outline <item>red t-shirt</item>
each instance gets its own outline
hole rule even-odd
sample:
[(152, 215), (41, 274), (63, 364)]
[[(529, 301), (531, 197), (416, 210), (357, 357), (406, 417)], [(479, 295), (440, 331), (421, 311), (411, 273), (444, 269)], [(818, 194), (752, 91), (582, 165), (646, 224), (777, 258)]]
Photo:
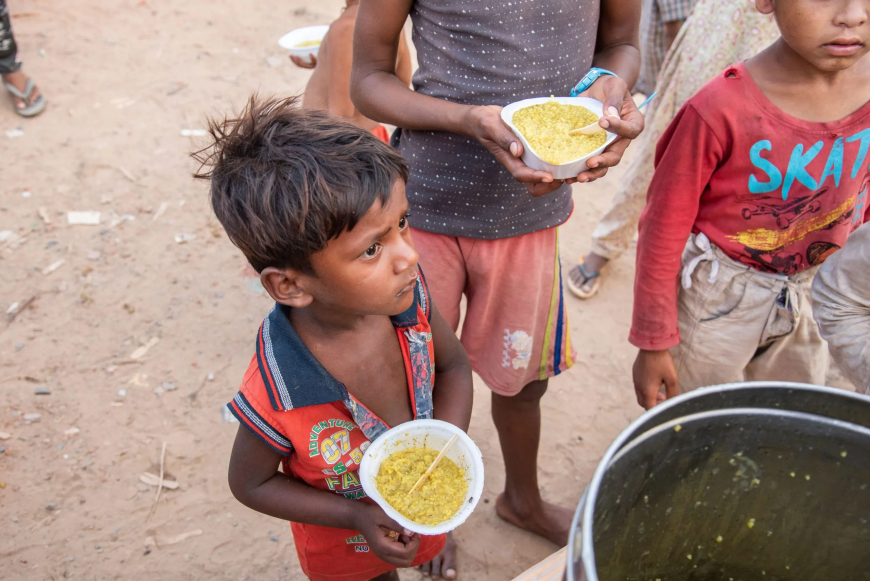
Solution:
[(661, 350), (680, 344), (677, 317), (678, 282), (683, 250), (690, 233), (701, 233), (733, 259), (759, 271), (791, 275), (822, 263), (831, 253), (842, 247), (850, 233), (868, 217), (867, 191), (870, 180), (868, 149), (870, 145), (870, 102), (844, 119), (826, 123), (802, 121), (779, 110), (761, 91), (740, 62), (712, 80), (683, 106), (657, 145), (655, 173), (647, 194), (647, 204), (640, 219), (631, 343), (640, 349)]
[[(366, 495), (357, 475), (362, 457), (370, 443), (390, 428), (360, 402), (317, 361), (290, 324), (288, 308), (277, 304), (260, 328), (256, 353), (246, 373), (240, 390), (228, 407), (241, 423), (271, 448), (283, 456), (282, 471), (301, 480), (310, 486), (362, 502), (372, 502)], [(314, 581), (364, 581), (397, 568), (375, 557), (360, 532), (293, 522), (291, 526), (301, 566), (307, 576)], [(415, 419), (431, 419), (434, 364), (434, 352), (429, 321), (431, 311), (428, 290), (421, 270), (415, 292), (415, 302), (406, 312), (391, 318), (396, 330), (405, 365), (409, 395)], [(413, 566), (429, 562), (444, 547), (445, 535), (423, 536)]]

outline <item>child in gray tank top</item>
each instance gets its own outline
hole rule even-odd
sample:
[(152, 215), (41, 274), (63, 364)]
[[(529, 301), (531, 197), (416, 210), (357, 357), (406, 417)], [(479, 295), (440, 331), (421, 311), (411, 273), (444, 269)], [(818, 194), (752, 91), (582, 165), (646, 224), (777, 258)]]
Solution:
[[(459, 321), (459, 302), (464, 292), (469, 300), (461, 339), (476, 370), (492, 390), (492, 411), (504, 455), (506, 475), (504, 492), (496, 502), (499, 517), (563, 546), (567, 540), (571, 511), (543, 502), (537, 482), (537, 450), (540, 437), (540, 402), (549, 378), (568, 368), (573, 361), (563, 300), (556, 229), (572, 212), (571, 183), (596, 180), (618, 163), (630, 140), (641, 132), (644, 122), (629, 94), (639, 71), (638, 33), (640, 0), (361, 0), (355, 32), (351, 95), (358, 109), (370, 118), (399, 127), (392, 142), (410, 163), (411, 173), (407, 187), (415, 245), (429, 277), (432, 300), (455, 330)], [(500, 118), (501, 107), (518, 100), (555, 94), (565, 96), (592, 68), (607, 69), (589, 77), (585, 95), (600, 100), (615, 118), (600, 121), (601, 125), (623, 137), (590, 162), (592, 169), (568, 180), (556, 180), (547, 172), (532, 170), (521, 161), (522, 146)], [(398, 81), (394, 65), (397, 40), (409, 15), (420, 69), (413, 76), (413, 92)], [(451, 542), (424, 571), (455, 578), (455, 549)]]

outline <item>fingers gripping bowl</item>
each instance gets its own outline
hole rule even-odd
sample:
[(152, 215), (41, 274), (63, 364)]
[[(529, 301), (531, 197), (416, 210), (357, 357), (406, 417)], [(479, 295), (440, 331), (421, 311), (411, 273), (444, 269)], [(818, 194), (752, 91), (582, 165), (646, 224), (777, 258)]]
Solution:
[(600, 118), (603, 114), (603, 104), (595, 99), (580, 97), (543, 97), (523, 100), (513, 103), (503, 108), (501, 114), (502, 119), (511, 129), (523, 145), (522, 161), (531, 168), (551, 173), (555, 179), (565, 179), (577, 177), (579, 173), (590, 169), (587, 165), (587, 160), (602, 153), (618, 136), (608, 131), (602, 130), (606, 135), (602, 145), (582, 156), (559, 164), (551, 163), (545, 160), (543, 155), (536, 151), (514, 122), (514, 115), (523, 109), (552, 102), (563, 105), (583, 106)]
[[(474, 510), (482, 494), (484, 479), (482, 457), (478, 448), (465, 432), (449, 423), (437, 420), (416, 420), (396, 426), (375, 440), (367, 449), (360, 465), (359, 476), (365, 493), (383, 509), (388, 516), (409, 530), (424, 535), (438, 535), (451, 531), (463, 523)], [(377, 480), (382, 464), (395, 453), (415, 448), (427, 448), (438, 453), (453, 435), (458, 435), (458, 439), (447, 452), (445, 458), (454, 462), (463, 473), (467, 489), (458, 510), (449, 518), (437, 524), (427, 525), (413, 521), (399, 513), (383, 496), (378, 488)]]

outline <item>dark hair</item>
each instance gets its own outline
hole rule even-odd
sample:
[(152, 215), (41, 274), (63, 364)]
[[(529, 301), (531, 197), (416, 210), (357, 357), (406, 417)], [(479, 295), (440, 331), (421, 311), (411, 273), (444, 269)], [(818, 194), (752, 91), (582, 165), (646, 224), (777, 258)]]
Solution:
[(269, 266), (293, 269), (312, 274), (311, 255), (324, 249), (329, 240), (352, 228), (377, 200), (386, 205), (396, 179), (408, 180), (408, 166), (399, 154), (368, 131), (319, 111), (300, 109), (297, 97), (260, 100), (255, 94), (238, 118), (226, 118), (222, 121), (209, 120), (209, 131), (214, 143), (191, 155), (202, 165), (194, 177), (211, 180), (210, 194), (213, 210), (229, 237), (258, 272)]

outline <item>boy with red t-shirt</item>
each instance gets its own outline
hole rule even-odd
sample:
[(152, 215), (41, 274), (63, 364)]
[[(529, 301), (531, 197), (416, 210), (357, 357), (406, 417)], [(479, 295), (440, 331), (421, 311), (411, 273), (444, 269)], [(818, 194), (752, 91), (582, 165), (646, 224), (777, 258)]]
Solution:
[(640, 350), (633, 369), (638, 402), (647, 409), (683, 390), (744, 379), (824, 383), (829, 357), (812, 315), (809, 291), (815, 270), (868, 217), (868, 149), (870, 145), (870, 59), (865, 58), (870, 40), (870, 0), (755, 0), (759, 12), (775, 15), (783, 37), (759, 55), (729, 68), (688, 101), (659, 142), (654, 176), (640, 223), (633, 321), (630, 340)]
[(410, 235), (404, 186), (409, 172), (401, 156), (371, 133), (323, 113), (295, 108), (293, 99), (250, 104), (239, 118), (210, 125), (215, 145), (197, 156), (211, 167), (197, 176), (211, 180), (211, 200), (217, 218), (260, 276), (261, 282), (276, 304), (259, 329), (255, 353), (238, 393), (228, 406), (241, 423), (230, 460), (229, 485), (238, 500), (256, 511), (290, 521), (302, 570), (310, 579), (335, 581), (398, 580), (395, 568), (422, 565), (435, 557), (445, 544), (444, 535), (423, 538), (402, 528), (366, 497), (356, 473), (367, 445), (391, 427), (413, 419), (438, 418), (467, 430), (472, 406), (471, 366), (461, 344), (431, 301)]

